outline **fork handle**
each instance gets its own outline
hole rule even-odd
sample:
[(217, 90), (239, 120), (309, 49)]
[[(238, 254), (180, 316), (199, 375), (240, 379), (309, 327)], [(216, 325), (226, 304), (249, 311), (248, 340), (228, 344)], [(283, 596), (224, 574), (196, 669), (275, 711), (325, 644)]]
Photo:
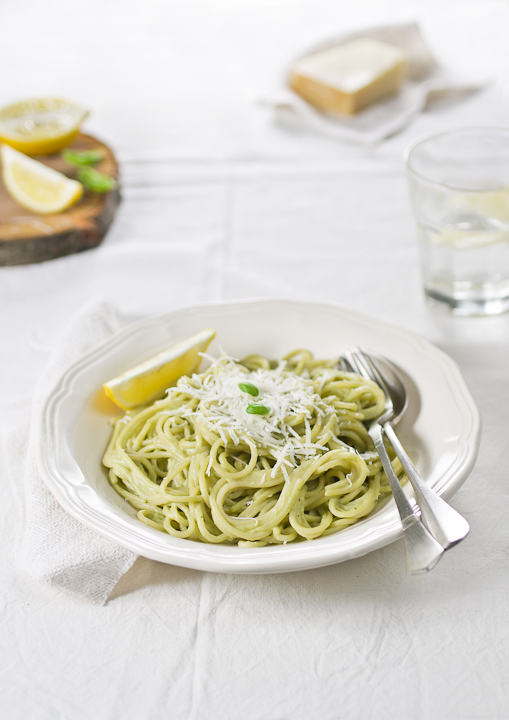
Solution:
[(442, 545), (446, 550), (465, 538), (469, 531), (469, 525), (465, 518), (453, 508), (425, 483), (408, 456), (404, 448), (391, 425), (388, 421), (383, 427), (385, 433), (402, 465), (405, 472), (414, 490), (417, 502), (421, 510), (421, 519), (431, 533)]
[(424, 526), (416, 515), (402, 488), (394, 471), (383, 441), (382, 428), (378, 423), (373, 423), (368, 431), (378, 453), (390, 485), (401, 519), (406, 547), (407, 569), (410, 574), (424, 574), (433, 568), (444, 552), (443, 548)]

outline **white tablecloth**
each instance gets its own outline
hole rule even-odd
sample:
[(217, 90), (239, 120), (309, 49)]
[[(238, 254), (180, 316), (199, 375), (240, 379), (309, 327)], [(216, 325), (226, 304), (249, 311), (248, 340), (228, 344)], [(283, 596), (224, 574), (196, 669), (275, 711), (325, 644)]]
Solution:
[[(87, 129), (115, 147), (122, 166), (123, 202), (108, 237), (98, 249), (38, 265), (0, 269), (0, 428), (5, 439), (11, 427), (28, 416), (33, 390), (49, 352), (74, 314), (92, 297), (114, 301), (123, 313), (149, 315), (205, 301), (257, 296), (304, 298), (342, 304), (417, 331), (456, 359), (482, 414), (484, 431), (477, 467), (452, 502), (471, 524), (471, 535), (424, 578), (407, 576), (402, 541), (349, 563), (296, 574), (246, 577), (202, 573), (138, 559), (103, 608), (28, 580), (13, 570), (15, 543), (22, 520), (20, 478), (8, 475), (4, 446), (1, 459), (2, 511), (0, 714), (10, 720), (198, 719), (226, 720), (355, 719), (496, 720), (508, 717), (509, 557), (507, 404), (509, 400), (509, 315), (486, 319), (456, 319), (423, 303), (415, 236), (401, 158), (407, 142), (425, 132), (458, 125), (509, 123), (508, 3), (503, 0), (478, 2), (285, 0), (89, 1), (81, 5), (54, 0), (7, 0), (0, 6), (0, 106), (29, 96), (60, 95), (74, 98), (93, 109)], [(373, 148), (361, 148), (278, 126), (257, 100), (275, 87), (288, 59), (319, 40), (359, 26), (417, 20), (439, 61), (471, 77), (493, 77), (497, 82), (476, 97), (434, 105), (400, 134)]]

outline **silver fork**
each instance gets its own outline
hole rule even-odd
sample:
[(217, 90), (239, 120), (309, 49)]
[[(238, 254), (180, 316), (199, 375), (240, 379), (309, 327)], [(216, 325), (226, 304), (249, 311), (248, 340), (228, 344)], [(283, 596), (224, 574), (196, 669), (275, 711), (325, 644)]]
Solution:
[[(357, 348), (351, 354), (358, 368), (364, 376), (376, 382), (381, 387), (392, 406), (392, 416), (386, 418), (382, 424), (384, 431), (401, 463), (414, 490), (418, 506), (420, 507), (422, 520), (428, 529), (446, 550), (453, 546), (465, 538), (469, 531), (469, 525), (465, 518), (453, 508), (425, 483), (423, 479), (413, 464), (396, 434), (391, 421), (395, 418), (393, 398), (397, 392), (395, 385), (396, 380), (401, 386), (401, 392), (406, 393), (404, 387), (400, 381), (396, 370), (389, 361), (385, 360), (377, 365), (369, 355)], [(391, 383), (390, 376), (384, 370), (384, 364), (392, 373), (395, 379)]]
[[(378, 420), (401, 463), (414, 490), (417, 503), (421, 511), (421, 518), (429, 531), (442, 546), (445, 551), (465, 538), (471, 528), (465, 518), (447, 503), (425, 483), (413, 464), (395, 432), (391, 422), (395, 416), (395, 409), (392, 401), (393, 397), (400, 398), (401, 394), (406, 392), (400, 380), (396, 370), (388, 360), (383, 359), (382, 364), (378, 358), (378, 364), (366, 353), (358, 348), (348, 353), (349, 364), (351, 368), (355, 367), (355, 371), (380, 385), (386, 397), (386, 409), (383, 416)], [(395, 378), (391, 382), (391, 375)]]
[[(393, 496), (401, 519), (406, 547), (407, 570), (411, 574), (423, 574), (431, 570), (439, 560), (444, 552), (444, 548), (432, 535), (419, 519), (404, 492), (395, 473), (383, 441), (383, 426), (393, 418), (394, 412), (393, 404), (386, 387), (381, 385), (385, 395), (385, 403), (383, 415), (369, 423), (368, 432), (378, 453), (390, 485)], [(347, 369), (373, 381), (371, 366), (362, 362), (356, 351), (349, 351), (342, 356), (343, 364)]]

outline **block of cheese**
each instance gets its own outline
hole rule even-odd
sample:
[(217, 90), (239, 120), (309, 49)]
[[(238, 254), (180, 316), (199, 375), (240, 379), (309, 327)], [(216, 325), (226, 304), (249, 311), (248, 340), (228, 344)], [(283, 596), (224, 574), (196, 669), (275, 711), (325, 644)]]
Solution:
[(406, 53), (400, 47), (370, 38), (359, 38), (339, 46), (322, 51), (300, 60), (294, 67), (290, 76), (290, 87), (310, 104), (322, 110), (345, 115), (352, 115), (373, 104), (398, 92), (405, 78), (407, 63)]

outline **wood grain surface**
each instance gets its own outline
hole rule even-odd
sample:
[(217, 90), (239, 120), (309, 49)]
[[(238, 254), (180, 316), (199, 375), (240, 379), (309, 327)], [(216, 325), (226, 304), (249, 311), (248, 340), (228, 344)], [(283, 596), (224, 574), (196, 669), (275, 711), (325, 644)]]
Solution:
[[(18, 204), (8, 193), (3, 183), (0, 179), (0, 266), (32, 264), (44, 261), (96, 247), (100, 244), (112, 222), (120, 200), (119, 188), (104, 194), (85, 191), (80, 201), (62, 213), (50, 215), (38, 215), (27, 210)], [(113, 153), (109, 147), (90, 135), (81, 134), (70, 144), (69, 149), (82, 150), (101, 149), (104, 153), (104, 159), (94, 167), (98, 170), (118, 180), (118, 164)], [(76, 169), (58, 155), (39, 156), (35, 159), (74, 179)]]

